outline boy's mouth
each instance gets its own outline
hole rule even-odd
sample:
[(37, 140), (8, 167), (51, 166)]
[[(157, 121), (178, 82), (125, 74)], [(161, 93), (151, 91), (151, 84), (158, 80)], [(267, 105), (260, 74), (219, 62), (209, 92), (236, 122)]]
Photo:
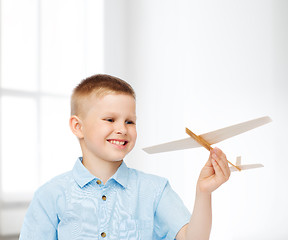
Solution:
[(107, 141), (112, 144), (120, 146), (125, 146), (128, 142), (129, 141), (120, 140), (108, 139)]

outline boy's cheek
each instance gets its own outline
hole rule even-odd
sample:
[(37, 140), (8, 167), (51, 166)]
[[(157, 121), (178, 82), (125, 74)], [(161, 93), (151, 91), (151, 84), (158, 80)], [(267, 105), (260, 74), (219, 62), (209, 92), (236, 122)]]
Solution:
[(137, 131), (135, 125), (133, 129), (132, 128), (130, 134), (132, 137), (132, 138), (136, 140), (137, 138)]

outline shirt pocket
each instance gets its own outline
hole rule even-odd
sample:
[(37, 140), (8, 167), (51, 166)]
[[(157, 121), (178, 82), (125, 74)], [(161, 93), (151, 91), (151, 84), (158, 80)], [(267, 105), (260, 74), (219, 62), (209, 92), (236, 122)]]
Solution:
[(119, 227), (119, 232), (118, 239), (121, 240), (127, 239), (132, 240), (143, 240), (152, 239), (153, 229), (153, 221), (142, 220), (128, 219), (120, 222)]
[(61, 240), (72, 240), (81, 239), (80, 236), (83, 228), (81, 219), (77, 216), (72, 213), (66, 213), (64, 218), (62, 219), (58, 225), (58, 239)]

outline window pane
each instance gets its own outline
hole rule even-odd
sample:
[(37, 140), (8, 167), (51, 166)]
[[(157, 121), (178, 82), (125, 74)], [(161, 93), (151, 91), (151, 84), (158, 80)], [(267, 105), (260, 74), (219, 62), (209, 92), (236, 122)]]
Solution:
[(76, 160), (80, 155), (79, 145), (77, 140), (70, 130), (69, 125), (70, 107), (70, 103), (68, 98), (59, 98), (43, 97), (41, 101), (41, 157), (42, 161), (41, 168), (41, 183), (45, 182), (51, 178), (61, 173), (66, 171), (71, 170)]
[(1, 140), (2, 146), (1, 150), (2, 167), (1, 171), (2, 185), (3, 194), (11, 194), (25, 192), (33, 192), (38, 184), (37, 155), (37, 111), (36, 102), (33, 98), (11, 97), (3, 96), (1, 104), (2, 113), (1, 116)]
[(90, 75), (103, 72), (103, 1), (85, 1), (85, 5), (82, 1), (76, 0), (43, 0), (41, 7), (42, 14), (41, 21), (42, 25), (41, 32), (41, 44), (42, 48), (41, 61), (42, 65), (41, 80), (41, 87), (43, 91), (55, 93), (60, 93), (69, 95), (74, 87), (84, 78)]
[[(41, 17), (42, 27), (41, 36), (42, 56), (41, 63), (42, 61), (41, 86), (43, 91), (55, 93), (70, 94), (72, 90), (81, 79), (85, 77), (85, 50), (87, 46), (85, 44), (86, 31), (85, 20), (85, 5), (83, 1), (75, 0), (44, 0), (42, 3), (42, 19)], [(97, 11), (93, 13), (97, 15)]]
[(37, 54), (38, 50), (37, 38), (38, 29), (37, 6), (37, 0), (2, 0), (1, 3), (1, 80), (2, 87), (23, 90), (36, 90), (37, 86), (36, 79), (38, 72), (38, 58)]

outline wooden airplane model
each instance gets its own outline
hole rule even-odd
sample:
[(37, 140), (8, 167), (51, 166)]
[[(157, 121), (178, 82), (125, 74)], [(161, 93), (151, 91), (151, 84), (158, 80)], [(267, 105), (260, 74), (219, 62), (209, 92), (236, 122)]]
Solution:
[[(213, 148), (210, 146), (226, 139), (240, 134), (251, 130), (255, 128), (263, 125), (268, 123), (272, 121), (270, 117), (266, 116), (252, 120), (220, 129), (214, 131), (199, 135), (198, 136), (186, 127), (186, 133), (191, 137), (183, 139), (161, 144), (149, 147), (144, 148), (143, 150), (148, 153), (151, 154), (172, 151), (185, 149), (199, 147), (203, 146), (209, 151)], [(230, 169), (232, 171), (239, 171), (254, 168), (263, 167), (263, 164), (255, 164), (241, 165), (241, 157), (237, 157), (236, 161), (236, 165), (235, 165), (228, 161), (232, 166)]]

